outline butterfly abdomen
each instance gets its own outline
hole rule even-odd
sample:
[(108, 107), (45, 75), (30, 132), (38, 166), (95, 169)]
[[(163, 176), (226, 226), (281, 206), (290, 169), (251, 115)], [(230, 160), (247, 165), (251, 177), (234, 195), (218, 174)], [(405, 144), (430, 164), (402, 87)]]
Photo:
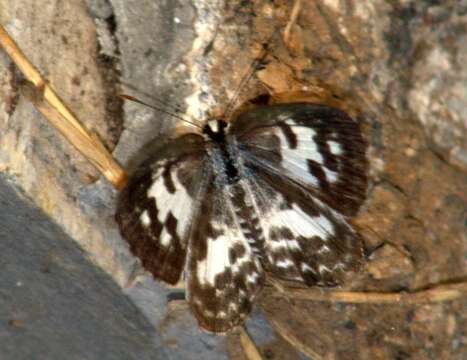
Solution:
[(259, 215), (254, 207), (245, 190), (242, 182), (239, 182), (230, 189), (229, 193), (232, 204), (238, 223), (239, 227), (253, 252), (260, 260), (264, 251), (265, 237), (260, 222)]

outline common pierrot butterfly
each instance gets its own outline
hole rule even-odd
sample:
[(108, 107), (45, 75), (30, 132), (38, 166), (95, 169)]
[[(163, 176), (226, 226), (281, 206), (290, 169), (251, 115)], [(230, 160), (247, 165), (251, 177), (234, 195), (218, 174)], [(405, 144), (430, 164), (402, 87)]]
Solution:
[(178, 283), (184, 273), (188, 302), (201, 327), (212, 332), (225, 332), (242, 322), (250, 311), (264, 284), (266, 275), (307, 285), (334, 286), (340, 283), (347, 272), (358, 270), (363, 261), (363, 247), (361, 238), (348, 222), (349, 216), (354, 215), (364, 199), (367, 185), (366, 145), (358, 123), (341, 110), (321, 104), (303, 103), (290, 103), (259, 106), (241, 113), (228, 123), (220, 119), (209, 120), (199, 133), (184, 134), (164, 144), (134, 172), (119, 197), (116, 216), (122, 234), (129, 243), (132, 251), (153, 276), (170, 284)]

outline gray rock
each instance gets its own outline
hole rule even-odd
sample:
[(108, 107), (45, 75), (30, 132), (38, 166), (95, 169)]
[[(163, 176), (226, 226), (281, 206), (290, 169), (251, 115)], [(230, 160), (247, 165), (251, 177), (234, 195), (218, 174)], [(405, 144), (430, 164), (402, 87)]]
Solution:
[(5, 360), (38, 359), (166, 359), (160, 338), (154, 328), (108, 275), (89, 261), (86, 255), (69, 236), (32, 204), (14, 190), (4, 177), (0, 175), (0, 266), (2, 273), (0, 277), (0, 338), (1, 358)]

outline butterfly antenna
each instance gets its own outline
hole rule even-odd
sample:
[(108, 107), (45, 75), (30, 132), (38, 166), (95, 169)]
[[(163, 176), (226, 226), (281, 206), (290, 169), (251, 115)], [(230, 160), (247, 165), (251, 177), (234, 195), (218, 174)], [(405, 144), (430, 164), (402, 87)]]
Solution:
[(156, 102), (160, 104), (160, 105), (168, 108), (172, 108), (170, 109), (177, 112), (183, 112), (183, 110), (180, 106), (172, 104), (170, 104), (166, 103), (159, 99), (151, 97), (151, 100)]
[[(202, 129), (202, 127), (195, 123), (182, 117), (174, 112), (166, 110), (161, 107), (155, 106), (142, 101), (132, 96), (125, 94), (119, 94), (118, 96), (123, 99), (126, 100), (132, 101), (143, 105), (171, 116), (179, 120), (189, 124), (200, 129)], [(173, 107), (175, 111), (181, 111), (177, 107)], [(157, 101), (164, 105), (160, 100)]]
[(250, 65), (247, 72), (246, 72), (241, 81), (229, 103), (226, 108), (224, 118), (229, 119), (233, 110), (233, 108), (237, 101), (241, 91), (244, 87), (247, 84), (254, 74), (256, 69), (263, 63), (268, 53), (268, 45), (274, 34), (271, 34), (266, 43), (263, 43), (263, 48), (260, 54), (260, 56), (255, 59)]
[(181, 105), (175, 104), (166, 103), (161, 100), (157, 98), (153, 97), (153, 95), (139, 89), (131, 84), (130, 84), (123, 82), (123, 85), (133, 91), (146, 97), (147, 98), (151, 99), (151, 103), (153, 101), (158, 103), (165, 108), (169, 108), (173, 111), (180, 113), (184, 113), (184, 109), (180, 106)]

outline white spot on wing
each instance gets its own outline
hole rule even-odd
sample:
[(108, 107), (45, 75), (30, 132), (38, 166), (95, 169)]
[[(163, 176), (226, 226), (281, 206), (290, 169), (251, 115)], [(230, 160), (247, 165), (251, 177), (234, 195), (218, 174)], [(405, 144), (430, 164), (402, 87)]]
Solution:
[(148, 210), (144, 210), (141, 214), (140, 216), (140, 220), (143, 225), (143, 226), (147, 227), (150, 226), (151, 222), (150, 218), (147, 211)]
[(338, 179), (338, 173), (334, 171), (328, 169), (327, 167), (323, 166), (323, 169), (327, 180), (332, 183), (336, 182)]
[(321, 263), (318, 267), (318, 270), (320, 274), (322, 274), (326, 272), (329, 273), (331, 272), (331, 269), (330, 269), (326, 266), (322, 264)]
[(313, 140), (316, 135), (316, 131), (309, 127), (294, 125), (296, 123), (286, 121), (287, 125), (292, 125), (290, 128), (293, 133), (295, 134), (297, 142), (297, 147), (294, 149), (290, 149), (289, 145), (286, 138), (281, 130), (278, 131), (279, 137), (281, 141), (281, 148), (286, 151), (286, 154), (290, 154), (292, 152), (303, 155), (300, 158), (305, 159), (309, 158), (319, 163), (319, 164), (323, 164), (323, 158), (318, 149), (316, 142)]
[[(316, 134), (315, 130), (311, 128), (303, 126), (291, 126), (291, 131), (296, 135), (297, 141), (297, 147), (293, 149), (289, 148), (286, 138), (282, 132), (282, 130), (278, 131), (281, 144), (282, 153), (284, 158), (283, 165), (286, 169), (305, 179), (313, 185), (317, 187), (318, 183), (316, 178), (309, 172), (308, 159), (312, 160), (321, 165), (325, 174), (327, 180), (332, 183), (336, 182), (338, 179), (338, 173), (329, 169), (324, 166), (324, 159), (319, 150), (314, 138)], [(330, 140), (328, 143), (331, 152), (336, 155), (339, 155), (343, 152), (341, 146), (338, 142)], [(288, 119), (285, 124), (294, 125), (295, 123), (292, 119)]]
[(218, 132), (219, 130), (219, 121), (215, 119), (210, 119), (212, 120), (209, 120), (207, 124), (208, 124), (208, 125), (211, 129), (214, 132)]
[(164, 246), (169, 246), (171, 238), (170, 234), (167, 232), (166, 227), (163, 227), (163, 228), (159, 237), (161, 245)]
[(285, 268), (289, 268), (293, 266), (295, 264), (289, 259), (284, 259), (284, 260), (277, 261), (275, 265), (278, 267)]
[[(179, 181), (176, 175), (172, 173), (172, 179), (175, 189), (175, 193), (170, 193), (165, 186), (162, 174), (163, 168), (159, 168), (157, 173), (153, 175), (154, 182), (148, 190), (147, 194), (149, 198), (154, 198), (156, 202), (158, 211), (157, 216), (158, 219), (161, 224), (165, 224), (170, 211), (177, 221), (176, 233), (182, 238), (186, 231), (191, 219), (192, 200), (185, 188)], [(164, 228), (159, 238), (162, 245), (166, 246), (170, 244), (171, 238), (170, 234)]]
[(247, 282), (255, 284), (256, 283), (259, 276), (257, 273), (254, 273), (247, 275), (246, 280)]
[(330, 141), (327, 141), (331, 153), (338, 156), (343, 154), (341, 153), (343, 153), (341, 145), (337, 142), (332, 140), (328, 140)]
[(289, 240), (287, 244), (287, 245), (290, 249), (299, 250), (301, 249), (299, 243), (294, 238), (293, 240)]
[(280, 114), (279, 114), (277, 118), (277, 120), (281, 122), (285, 122), (287, 123), (291, 121), (293, 122), (293, 119), (289, 117), (292, 115), (288, 112), (284, 112)]
[(295, 204), (292, 204), (292, 208), (290, 209), (275, 211), (270, 212), (272, 215), (269, 220), (270, 223), (277, 226), (287, 226), (292, 232), (295, 238), (299, 236), (308, 237), (318, 236), (324, 240), (331, 234), (334, 232), (332, 224), (328, 218), (322, 215), (322, 214), (316, 217), (311, 217)]
[(337, 262), (337, 263), (333, 265), (333, 270), (344, 270), (346, 269), (346, 265), (345, 264), (341, 262)]
[(282, 166), (287, 170), (295, 177), (299, 179), (304, 179), (310, 184), (315, 187), (318, 187), (319, 183), (316, 177), (312, 175), (309, 171), (308, 166), (306, 159), (301, 157), (297, 154), (292, 154), (286, 155), (285, 151), (282, 152), (285, 157), (282, 162)]
[(330, 252), (330, 248), (328, 246), (324, 245), (322, 245), (317, 251), (318, 254), (322, 254)]
[(300, 246), (298, 242), (294, 239), (290, 240), (291, 239), (281, 239), (279, 240), (271, 241), (270, 243), (270, 247), (273, 251), (282, 249), (286, 249), (288, 248), (296, 250), (300, 250)]
[(228, 254), (228, 251), (231, 245), (227, 236), (223, 235), (215, 239), (209, 238), (207, 240), (207, 254), (205, 259), (198, 261), (197, 268), (197, 276), (198, 280), (201, 285), (206, 284), (214, 285), (216, 276), (223, 273), (230, 265)]
[[(214, 285), (216, 276), (225, 272), (227, 268), (231, 268), (233, 274), (238, 273), (244, 264), (253, 261), (253, 256), (250, 248), (245, 241), (241, 232), (233, 228), (222, 227), (225, 233), (215, 239), (209, 238), (207, 240), (207, 254), (205, 259), (198, 261), (197, 268), (197, 277), (200, 284), (205, 284)], [(241, 258), (237, 258), (235, 263), (231, 264), (229, 256), (229, 250), (237, 244), (240, 244), (244, 246), (245, 252)], [(216, 228), (214, 223), (214, 228)]]
[(306, 180), (306, 182), (316, 187), (319, 183), (317, 179), (309, 172), (308, 160), (312, 160), (321, 165), (325, 162), (314, 139), (316, 135), (316, 131), (309, 127), (297, 125), (293, 119), (288, 119), (284, 122), (290, 126), (291, 131), (296, 135), (297, 145), (295, 148), (290, 148), (289, 144), (285, 135), (281, 129), (277, 127), (276, 134), (280, 141), (283, 159), (282, 166), (297, 178)]
[(225, 318), (227, 317), (227, 313), (223, 311), (219, 311), (217, 314), (217, 318)]
[(302, 272), (306, 272), (308, 271), (314, 274), (316, 274), (316, 271), (311, 267), (307, 264), (305, 263), (301, 263), (301, 270)]

